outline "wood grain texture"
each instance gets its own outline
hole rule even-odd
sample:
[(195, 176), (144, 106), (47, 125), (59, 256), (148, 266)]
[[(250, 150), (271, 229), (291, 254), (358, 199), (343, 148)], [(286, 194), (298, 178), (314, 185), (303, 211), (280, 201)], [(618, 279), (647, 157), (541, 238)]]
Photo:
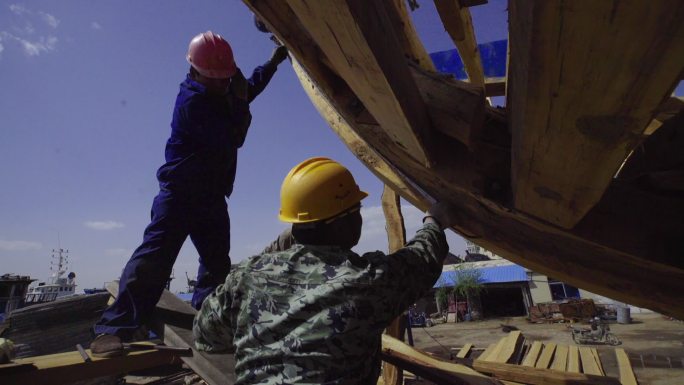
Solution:
[(565, 228), (573, 228), (602, 197), (617, 170), (631, 150), (640, 142), (645, 129), (654, 117), (657, 107), (670, 96), (684, 68), (684, 3), (661, 0), (648, 1), (578, 2), (516, 0), (510, 2), (510, 58), (507, 101), (512, 135), (512, 180), (515, 208)]

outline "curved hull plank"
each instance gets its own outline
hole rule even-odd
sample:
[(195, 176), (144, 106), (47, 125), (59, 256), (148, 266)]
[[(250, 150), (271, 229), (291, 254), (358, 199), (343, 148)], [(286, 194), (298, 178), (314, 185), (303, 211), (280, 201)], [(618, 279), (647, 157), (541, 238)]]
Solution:
[[(660, 193), (645, 189), (633, 179), (614, 179), (612, 174), (620, 164), (614, 165), (612, 157), (604, 163), (596, 162), (595, 168), (612, 168), (604, 192), (575, 226), (569, 229), (543, 218), (516, 209), (513, 198), (518, 182), (510, 183), (512, 146), (505, 115), (498, 110), (482, 105), (480, 117), (453, 111), (452, 121), (466, 122), (471, 129), (466, 134), (448, 135), (444, 124), (434, 117), (436, 104), (448, 105), (448, 101), (428, 99), (429, 95), (459, 95), (474, 105), (485, 102), (481, 92), (476, 100), (470, 96), (472, 85), (443, 80), (438, 87), (447, 87), (448, 92), (435, 93), (436, 86), (431, 82), (440, 77), (425, 72), (425, 68), (408, 66), (422, 103), (430, 116), (432, 141), (427, 148), (434, 165), (429, 168), (415, 157), (406, 156), (406, 150), (388, 133), (393, 127), (382, 124), (377, 109), (369, 108), (357, 92), (359, 85), (352, 87), (352, 75), (329, 63), (335, 63), (316, 42), (322, 38), (309, 35), (327, 32), (308, 29), (299, 17), (307, 17), (305, 13), (296, 14), (285, 1), (245, 0), (248, 5), (288, 47), (301, 68), (295, 67), (300, 80), (316, 107), (354, 154), (387, 185), (420, 209), (426, 209), (433, 200), (447, 200), (459, 210), (454, 230), (490, 250), (528, 268), (608, 297), (651, 309), (684, 319), (681, 295), (684, 290), (684, 245), (682, 241), (684, 206), (681, 195)], [(577, 161), (573, 152), (558, 152), (570, 163)], [(583, 142), (568, 142), (570, 148), (584, 146)], [(512, 90), (508, 97), (512, 106), (516, 105), (514, 94)], [(644, 128), (653, 116), (643, 117)], [(649, 140), (669, 124), (669, 119)], [(406, 44), (400, 44), (403, 50), (412, 49)], [(450, 112), (451, 107), (444, 107), (443, 112)], [(512, 122), (510, 129), (519, 130)]]

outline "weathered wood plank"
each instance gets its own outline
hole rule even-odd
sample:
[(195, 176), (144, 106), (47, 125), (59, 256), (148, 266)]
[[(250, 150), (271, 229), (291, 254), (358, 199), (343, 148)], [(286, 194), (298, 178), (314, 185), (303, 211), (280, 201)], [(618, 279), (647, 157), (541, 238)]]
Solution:
[(579, 350), (577, 346), (569, 346), (568, 355), (568, 364), (567, 371), (574, 373), (580, 373), (580, 365)]
[(531, 346), (521, 365), (522, 366), (531, 367), (535, 367), (537, 361), (543, 346), (541, 341), (534, 341)]
[(452, 39), (457, 48), (463, 63), (470, 82), (481, 87), (485, 87), (484, 73), (480, 55), (476, 40), (469, 9), (460, 5), (458, 0), (435, 0), (434, 2), (439, 15), (446, 30)]
[(352, 129), (347, 122), (321, 93), (319, 89), (311, 80), (309, 76), (295, 59), (293, 63), (293, 67), (305, 91), (321, 115), (328, 123), (333, 130), (342, 140), (353, 154), (369, 168), (384, 184), (389, 186), (403, 198), (422, 211), (429, 209), (429, 204), (421, 193), (389, 164)]
[(600, 357), (596, 348), (591, 348), (591, 353), (594, 358), (595, 363), (601, 374), (601, 375), (605, 375), (605, 371), (604, 370), (601, 362)]
[(515, 208), (565, 228), (574, 227), (601, 198), (625, 157), (640, 141), (658, 106), (672, 93), (684, 68), (684, 3), (667, 1), (577, 2), (515, 0), (509, 3), (511, 60), (509, 69), (507, 103), (513, 140), (512, 155), (512, 180)]
[(487, 361), (492, 353), (496, 348), (498, 344), (498, 343), (499, 342), (488, 345), (487, 348), (479, 355), (478, 359), (483, 361)]
[(458, 358), (466, 358), (466, 357), (472, 348), (473, 346), (473, 344), (469, 343), (467, 343), (460, 349), (456, 356)]
[(517, 348), (519, 348), (523, 338), (522, 339), (521, 331), (517, 330), (510, 332), (507, 337), (502, 339), (503, 343), (497, 354), (493, 359), (493, 362), (506, 363), (510, 360)]
[(436, 70), (433, 62), (421, 41), (414, 26), (404, 0), (386, 0), (384, 3), (387, 8), (393, 7), (395, 9), (387, 12), (394, 27), (394, 30), (404, 54), (413, 61), (421, 68), (430, 71), (435, 72)]
[[(446, 384), (497, 385), (497, 381), (474, 370), (466, 366), (449, 362), (441, 361), (418, 350), (392, 337), (383, 334), (382, 339), (382, 346), (381, 357), (384, 361), (390, 362), (399, 367), (438, 383)], [(416, 373), (416, 368), (422, 368), (421, 373)], [(431, 378), (426, 376), (432, 373), (437, 375)]]
[(619, 372), (619, 378), (622, 385), (638, 385), (637, 381), (630, 362), (628, 357), (624, 349), (620, 348), (616, 348), (615, 351), (618, 364)]
[(571, 373), (548, 369), (526, 367), (510, 364), (505, 364), (479, 360), (473, 361), (473, 368), (479, 372), (489, 374), (500, 380), (514, 381), (520, 383), (535, 385), (567, 385), (592, 384), (596, 385), (603, 384), (608, 384), (617, 385), (621, 382), (616, 378), (577, 373)]
[(555, 352), (556, 348), (556, 343), (549, 343), (545, 344), (542, 352), (535, 366), (536, 368), (540, 368), (544, 369), (549, 368), (550, 364)]
[[(388, 252), (392, 253), (403, 247), (406, 243), (406, 232), (400, 204), (400, 196), (386, 184), (381, 197), (381, 202), (386, 221), (386, 228), (388, 239)], [(382, 377), (385, 384), (390, 385), (403, 385), (403, 372), (396, 367), (390, 364), (386, 364), (383, 368)], [(405, 316), (402, 314), (394, 320), (385, 330), (385, 334), (398, 339), (402, 339), (404, 330), (403, 328)]]
[(363, 1), (359, 0), (351, 0), (332, 2), (325, 2), (305, 0), (288, 0), (289, 5), (336, 70), (396, 144), (404, 149), (407, 155), (413, 157), (425, 166), (431, 165), (430, 146), (430, 137), (431, 125), (427, 110), (405, 59), (388, 14), (393, 8), (384, 6), (380, 0)]
[(59, 385), (105, 376), (111, 376), (169, 364), (179, 362), (177, 353), (162, 350), (132, 351), (126, 355), (110, 358), (93, 357), (88, 348), (87, 353), (91, 358), (91, 362), (85, 362), (78, 351), (31, 357), (15, 360), (15, 366), (20, 364), (22, 370), (14, 370), (9, 374), (3, 371), (3, 365), (0, 365), (0, 382), (4, 385), (49, 384)]
[(497, 342), (491, 350), (489, 348), (484, 352), (487, 353), (486, 358), (479, 357), (482, 359), (486, 361), (497, 362), (498, 357), (507, 342), (507, 338), (503, 337)]
[(591, 348), (587, 347), (579, 347), (579, 351), (582, 365), (583, 373), (588, 374), (601, 376), (603, 374), (598, 366), (595, 358), (592, 353)]
[(551, 367), (551, 369), (562, 371), (566, 371), (568, 355), (569, 351), (569, 347), (564, 345), (558, 345), (557, 347)]

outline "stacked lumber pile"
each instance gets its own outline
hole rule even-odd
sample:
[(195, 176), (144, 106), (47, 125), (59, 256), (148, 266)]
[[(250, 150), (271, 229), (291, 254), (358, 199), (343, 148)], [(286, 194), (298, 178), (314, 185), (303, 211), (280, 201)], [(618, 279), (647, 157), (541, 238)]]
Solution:
[(574, 300), (575, 299), (562, 302), (553, 302), (539, 303), (530, 307), (529, 310), (530, 317), (529, 318), (530, 322), (538, 323), (549, 322), (586, 322), (598, 314), (597, 308), (592, 299), (582, 299)]
[(110, 297), (109, 293), (98, 293), (90, 295), (82, 295), (65, 298), (57, 301), (34, 305), (13, 311), (4, 322), (6, 328), (0, 336), (12, 340), (15, 344), (17, 358), (36, 356), (73, 350), (76, 344), (87, 346), (92, 338), (92, 327), (99, 318)]

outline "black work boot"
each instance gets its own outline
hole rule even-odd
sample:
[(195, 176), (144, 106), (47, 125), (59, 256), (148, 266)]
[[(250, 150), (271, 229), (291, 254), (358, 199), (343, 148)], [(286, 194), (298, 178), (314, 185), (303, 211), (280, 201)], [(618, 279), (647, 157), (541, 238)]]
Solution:
[(123, 355), (124, 350), (121, 338), (115, 335), (99, 334), (93, 341), (90, 345), (91, 352), (94, 357), (98, 357), (103, 358), (113, 357)]

